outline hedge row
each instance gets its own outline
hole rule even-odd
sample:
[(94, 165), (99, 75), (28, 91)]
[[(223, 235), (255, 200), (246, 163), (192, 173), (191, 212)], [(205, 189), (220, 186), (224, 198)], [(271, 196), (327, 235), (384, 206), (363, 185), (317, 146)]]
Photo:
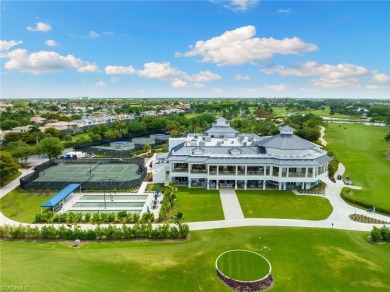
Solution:
[(49, 210), (48, 212), (36, 214), (35, 217), (35, 223), (63, 223), (74, 224), (82, 222), (85, 223), (99, 224), (104, 223), (152, 223), (154, 220), (154, 213), (144, 213), (141, 218), (138, 213), (134, 213), (123, 211), (116, 213), (113, 212), (109, 213), (87, 213), (83, 214), (79, 212), (75, 212), (55, 213)]
[(132, 226), (123, 225), (121, 228), (114, 225), (110, 225), (106, 227), (97, 226), (96, 228), (83, 230), (77, 225), (73, 227), (64, 225), (57, 226), (49, 225), (40, 228), (37, 226), (26, 226), (22, 225), (16, 226), (4, 225), (0, 225), (0, 238), (7, 239), (46, 239), (75, 240), (77, 239), (82, 240), (107, 240), (130, 239), (185, 239), (189, 232), (189, 226), (186, 224), (173, 225), (165, 224), (153, 228), (151, 223), (143, 224), (138, 223)]
[(349, 195), (349, 192), (352, 190), (349, 188), (343, 188), (340, 195), (345, 200), (351, 203), (356, 204), (365, 208), (370, 209), (370, 208), (375, 207), (375, 210), (378, 212), (390, 215), (390, 210), (380, 207), (374, 206), (371, 204), (355, 199)]

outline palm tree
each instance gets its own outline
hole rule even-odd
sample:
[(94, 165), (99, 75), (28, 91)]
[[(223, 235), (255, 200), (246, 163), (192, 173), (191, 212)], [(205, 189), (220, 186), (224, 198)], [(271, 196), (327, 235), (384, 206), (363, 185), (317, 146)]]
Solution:
[(39, 134), (40, 132), (41, 134), (41, 131), (38, 125), (34, 124), (29, 126), (29, 133), (33, 134), (35, 136), (36, 144), (37, 145), (38, 145), (39, 139), (38, 140)]
[(123, 135), (122, 130), (126, 128), (126, 123), (124, 121), (120, 120), (117, 120), (114, 122), (114, 126), (119, 132), (121, 138)]

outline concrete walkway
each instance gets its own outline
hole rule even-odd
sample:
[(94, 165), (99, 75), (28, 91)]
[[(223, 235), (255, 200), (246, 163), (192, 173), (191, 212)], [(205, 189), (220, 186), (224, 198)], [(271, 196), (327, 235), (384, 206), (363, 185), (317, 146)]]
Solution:
[(222, 204), (224, 215), (225, 220), (244, 219), (244, 216), (242, 212), (241, 207), (234, 189), (221, 189), (219, 190), (220, 194), (221, 204)]
[(20, 185), (20, 181), (19, 179), (26, 175), (30, 174), (30, 173), (34, 172), (34, 169), (30, 168), (31, 169), (20, 169), (18, 170), (22, 173), (19, 177), (8, 184), (0, 189), (0, 198), (1, 198)]

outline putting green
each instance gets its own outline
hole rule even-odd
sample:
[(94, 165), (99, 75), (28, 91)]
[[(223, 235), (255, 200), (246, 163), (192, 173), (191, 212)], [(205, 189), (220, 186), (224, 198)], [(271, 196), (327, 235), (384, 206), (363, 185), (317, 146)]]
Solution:
[(271, 266), (267, 259), (260, 255), (254, 252), (246, 250), (231, 250), (222, 254), (217, 258), (216, 263), (216, 268), (225, 276), (235, 280), (242, 281), (257, 281), (262, 279), (271, 273)]

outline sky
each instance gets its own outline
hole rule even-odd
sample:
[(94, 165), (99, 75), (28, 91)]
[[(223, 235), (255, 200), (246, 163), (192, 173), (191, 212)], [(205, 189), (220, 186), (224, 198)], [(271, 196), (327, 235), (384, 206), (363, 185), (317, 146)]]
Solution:
[(1, 98), (72, 98), (86, 96), (93, 98), (202, 97), (249, 97), (346, 98), (390, 99), (390, 1), (302, 1), (212, 0), (205, 1), (1, 1), (1, 32), (0, 39), (1, 59)]

